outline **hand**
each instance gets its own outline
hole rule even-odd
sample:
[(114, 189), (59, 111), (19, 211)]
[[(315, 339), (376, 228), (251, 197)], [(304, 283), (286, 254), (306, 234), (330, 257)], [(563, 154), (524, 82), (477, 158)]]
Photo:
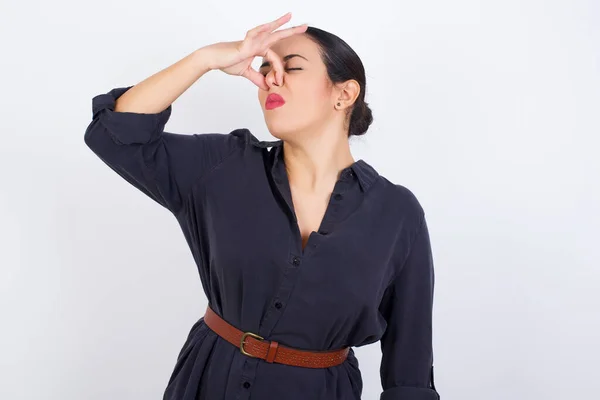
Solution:
[(270, 62), (275, 72), (276, 81), (281, 84), (284, 71), (283, 63), (279, 56), (269, 48), (279, 40), (296, 34), (305, 32), (307, 28), (306, 24), (274, 32), (273, 31), (290, 20), (292, 13), (288, 13), (276, 20), (256, 27), (248, 31), (243, 41), (221, 42), (208, 46), (212, 52), (212, 68), (220, 70), (230, 75), (243, 76), (264, 90), (268, 90), (265, 77), (251, 66), (254, 57), (261, 56)]

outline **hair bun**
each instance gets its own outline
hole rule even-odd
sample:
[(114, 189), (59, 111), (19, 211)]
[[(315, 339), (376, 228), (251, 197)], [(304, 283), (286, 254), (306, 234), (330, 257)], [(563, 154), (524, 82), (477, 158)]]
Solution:
[(373, 121), (372, 111), (368, 105), (368, 103), (364, 101), (359, 101), (355, 106), (352, 112), (350, 120), (349, 132), (349, 136), (359, 136), (365, 134)]
[(345, 111), (347, 113), (351, 112), (350, 118), (348, 124), (348, 136), (357, 136), (365, 134), (373, 119), (372, 112), (368, 105), (364, 100), (366, 91), (366, 78), (364, 66), (355, 51), (343, 40), (337, 36), (331, 33), (315, 27), (309, 26), (304, 34), (317, 43), (321, 52), (321, 58), (324, 64), (329, 78), (333, 84), (345, 82), (351, 79), (357, 81), (360, 87), (360, 92), (352, 108)]

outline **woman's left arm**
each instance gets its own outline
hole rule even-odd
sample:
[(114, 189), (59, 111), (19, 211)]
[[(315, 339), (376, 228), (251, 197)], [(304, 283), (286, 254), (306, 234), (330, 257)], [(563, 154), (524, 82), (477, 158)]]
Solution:
[(406, 259), (384, 294), (379, 310), (387, 322), (387, 328), (381, 339), (382, 360), (380, 370), (381, 383), (383, 390), (379, 400), (437, 400), (441, 398), (435, 388), (433, 374), (432, 317), (434, 286), (434, 275), (433, 260), (428, 229), (423, 213), (420, 219), (419, 226), (414, 234)]

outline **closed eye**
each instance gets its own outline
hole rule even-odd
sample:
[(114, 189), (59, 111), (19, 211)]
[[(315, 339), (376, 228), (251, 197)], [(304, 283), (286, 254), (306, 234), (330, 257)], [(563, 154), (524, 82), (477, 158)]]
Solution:
[[(285, 68), (286, 71), (295, 70), (302, 70), (302, 68)], [(266, 73), (260, 73), (264, 76), (266, 76)]]

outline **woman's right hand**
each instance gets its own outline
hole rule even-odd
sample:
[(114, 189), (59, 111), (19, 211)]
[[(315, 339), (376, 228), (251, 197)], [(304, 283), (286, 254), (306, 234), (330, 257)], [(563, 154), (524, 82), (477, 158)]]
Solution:
[(283, 63), (279, 56), (269, 48), (279, 40), (307, 30), (307, 24), (302, 25), (274, 32), (273, 31), (290, 20), (292, 13), (288, 13), (276, 20), (256, 27), (248, 31), (244, 40), (231, 42), (221, 42), (206, 46), (211, 52), (211, 68), (220, 70), (230, 75), (242, 76), (248, 79), (262, 89), (268, 90), (265, 77), (251, 66), (254, 57), (261, 56), (270, 62), (275, 72), (275, 80), (281, 85), (284, 68)]

